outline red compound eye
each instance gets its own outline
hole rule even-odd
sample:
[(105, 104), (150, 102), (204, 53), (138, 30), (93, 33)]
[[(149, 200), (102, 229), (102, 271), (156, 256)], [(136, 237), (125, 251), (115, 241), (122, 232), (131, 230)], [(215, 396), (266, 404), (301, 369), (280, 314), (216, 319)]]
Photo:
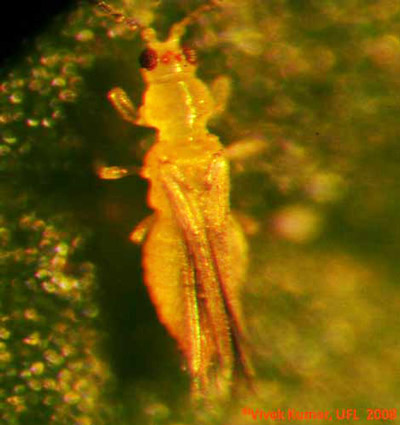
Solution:
[(182, 49), (182, 52), (185, 57), (187, 62), (190, 64), (194, 65), (197, 64), (197, 55), (195, 50), (190, 47), (186, 46), (185, 45)]
[(141, 68), (144, 68), (148, 70), (152, 70), (156, 68), (158, 60), (158, 55), (157, 53), (154, 49), (148, 48), (144, 50), (143, 50), (139, 57), (139, 61)]

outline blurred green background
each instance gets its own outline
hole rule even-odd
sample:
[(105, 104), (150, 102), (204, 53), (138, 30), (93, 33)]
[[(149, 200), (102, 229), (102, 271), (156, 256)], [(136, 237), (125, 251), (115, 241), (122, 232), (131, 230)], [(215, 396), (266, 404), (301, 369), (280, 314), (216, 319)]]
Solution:
[[(357, 409), (363, 423), (366, 419), (366, 408), (400, 408), (399, 275), (400, 151), (398, 147), (400, 132), (400, 4), (394, 1), (349, 0), (343, 1), (225, 0), (219, 8), (202, 16), (189, 30), (184, 40), (198, 49), (200, 78), (209, 83), (222, 73), (232, 80), (232, 94), (226, 111), (209, 125), (226, 146), (238, 140), (258, 140), (264, 147), (256, 156), (232, 163), (232, 205), (249, 235), (250, 268), (242, 296), (257, 375), (257, 395), (242, 392), (215, 417), (203, 418), (204, 423), (244, 424), (254, 422), (250, 416), (243, 416), (241, 408), (314, 410)], [(149, 213), (146, 204), (147, 183), (135, 176), (117, 181), (99, 180), (95, 172), (98, 165), (139, 165), (156, 132), (124, 122), (105, 98), (111, 87), (122, 86), (139, 106), (144, 89), (137, 60), (143, 46), (141, 39), (84, 3), (69, 14), (58, 16), (24, 55), (3, 70), (0, 100), (2, 194), (1, 252), (4, 274), (0, 292), (0, 413), (6, 424), (184, 424), (197, 422), (189, 404), (189, 381), (174, 343), (157, 319), (141, 278), (140, 250), (127, 239), (135, 225)], [(202, 2), (191, 0), (158, 1), (129, 0), (111, 3), (166, 36), (170, 25), (185, 16)]]

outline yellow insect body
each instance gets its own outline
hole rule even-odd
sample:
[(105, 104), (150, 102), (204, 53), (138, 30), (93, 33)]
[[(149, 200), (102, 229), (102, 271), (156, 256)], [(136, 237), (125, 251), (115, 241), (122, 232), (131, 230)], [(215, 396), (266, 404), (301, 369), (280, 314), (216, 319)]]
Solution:
[[(212, 115), (221, 111), (226, 96), (221, 88), (227, 82), (222, 77), (214, 84), (215, 98), (207, 86), (195, 76), (196, 66), (193, 50), (180, 47), (180, 40), (189, 18), (173, 26), (166, 42), (158, 41), (153, 30), (145, 28), (141, 34), (147, 46), (141, 57), (142, 74), (147, 86), (142, 104), (137, 113), (123, 89), (113, 88), (108, 97), (124, 119), (145, 126), (155, 127), (158, 132), (157, 141), (146, 155), (141, 173), (150, 183), (148, 204), (155, 212), (153, 216), (139, 224), (130, 237), (136, 243), (144, 239), (143, 256), (144, 279), (160, 320), (177, 341), (184, 355), (192, 380), (192, 393), (195, 398), (207, 396), (223, 398), (229, 394), (234, 372), (240, 372), (248, 378), (252, 372), (243, 348), (242, 317), (239, 300), (239, 290), (244, 278), (247, 260), (246, 243), (241, 230), (230, 212), (229, 191), (229, 168), (223, 147), (216, 136), (209, 133), (206, 125)], [(104, 167), (100, 175), (105, 178), (114, 178)], [(122, 168), (120, 176), (125, 174)]]

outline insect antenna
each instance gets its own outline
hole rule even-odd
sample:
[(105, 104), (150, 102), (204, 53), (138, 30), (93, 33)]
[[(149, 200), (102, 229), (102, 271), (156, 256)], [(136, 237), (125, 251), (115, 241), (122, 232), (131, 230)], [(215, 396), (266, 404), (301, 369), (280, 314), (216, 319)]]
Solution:
[[(117, 24), (125, 24), (133, 31), (141, 30), (140, 31), (141, 38), (148, 43), (156, 39), (154, 30), (143, 25), (137, 20), (135, 18), (129, 17), (116, 9), (106, 2), (101, 0), (89, 0), (93, 3), (102, 11), (112, 18)], [(174, 24), (171, 28), (169, 38), (172, 39), (180, 39), (185, 32), (187, 26), (194, 22), (203, 14), (217, 7), (222, 0), (208, 0), (190, 13), (180, 21)]]
[(180, 39), (185, 32), (187, 26), (194, 22), (203, 14), (217, 7), (221, 0), (209, 0), (201, 5), (190, 13), (180, 21), (173, 25), (170, 31), (169, 38), (173, 38)]
[(153, 29), (147, 27), (134, 18), (127, 16), (118, 10), (113, 7), (108, 3), (104, 1), (98, 0), (89, 0), (93, 3), (103, 12), (106, 14), (118, 24), (122, 24), (126, 26), (133, 31), (140, 31), (140, 35), (142, 39), (146, 42), (150, 42), (156, 39), (155, 34)]
[(111, 5), (103, 1), (92, 0), (98, 8), (104, 12), (113, 19), (117, 23), (121, 23), (127, 25), (132, 31), (136, 31), (139, 29), (144, 29), (144, 27), (135, 19), (131, 17), (128, 17), (121, 12), (112, 7)]

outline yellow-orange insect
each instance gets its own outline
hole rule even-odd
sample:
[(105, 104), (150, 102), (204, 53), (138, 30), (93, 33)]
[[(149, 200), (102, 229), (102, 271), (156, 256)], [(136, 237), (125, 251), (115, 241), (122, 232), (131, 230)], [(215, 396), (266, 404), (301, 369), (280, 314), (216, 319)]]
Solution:
[[(147, 86), (141, 106), (137, 111), (122, 88), (114, 88), (109, 93), (109, 99), (124, 119), (138, 125), (157, 128), (157, 141), (146, 155), (141, 174), (150, 184), (148, 203), (155, 213), (138, 225), (131, 235), (133, 241), (139, 243), (144, 241), (143, 252), (144, 279), (160, 320), (177, 341), (186, 361), (192, 380), (192, 393), (194, 398), (225, 398), (230, 392), (234, 376), (240, 374), (249, 378), (252, 372), (243, 344), (244, 336), (243, 321), (239, 299), (239, 291), (245, 275), (247, 259), (247, 245), (241, 229), (230, 211), (229, 165), (223, 147), (216, 136), (209, 133), (206, 125), (210, 117), (222, 111), (227, 97), (227, 78), (219, 77), (209, 89), (196, 75), (196, 57), (193, 50), (180, 46), (180, 40), (187, 26), (201, 13), (215, 6), (214, 2), (206, 3), (180, 22), (173, 25), (166, 41), (159, 41), (154, 31), (117, 12), (104, 2), (98, 2), (100, 7), (119, 21), (123, 21), (135, 29), (139, 29), (146, 46), (140, 58), (142, 74)], [(99, 171), (100, 177), (109, 179), (123, 177), (128, 170), (118, 167), (102, 167)]]

